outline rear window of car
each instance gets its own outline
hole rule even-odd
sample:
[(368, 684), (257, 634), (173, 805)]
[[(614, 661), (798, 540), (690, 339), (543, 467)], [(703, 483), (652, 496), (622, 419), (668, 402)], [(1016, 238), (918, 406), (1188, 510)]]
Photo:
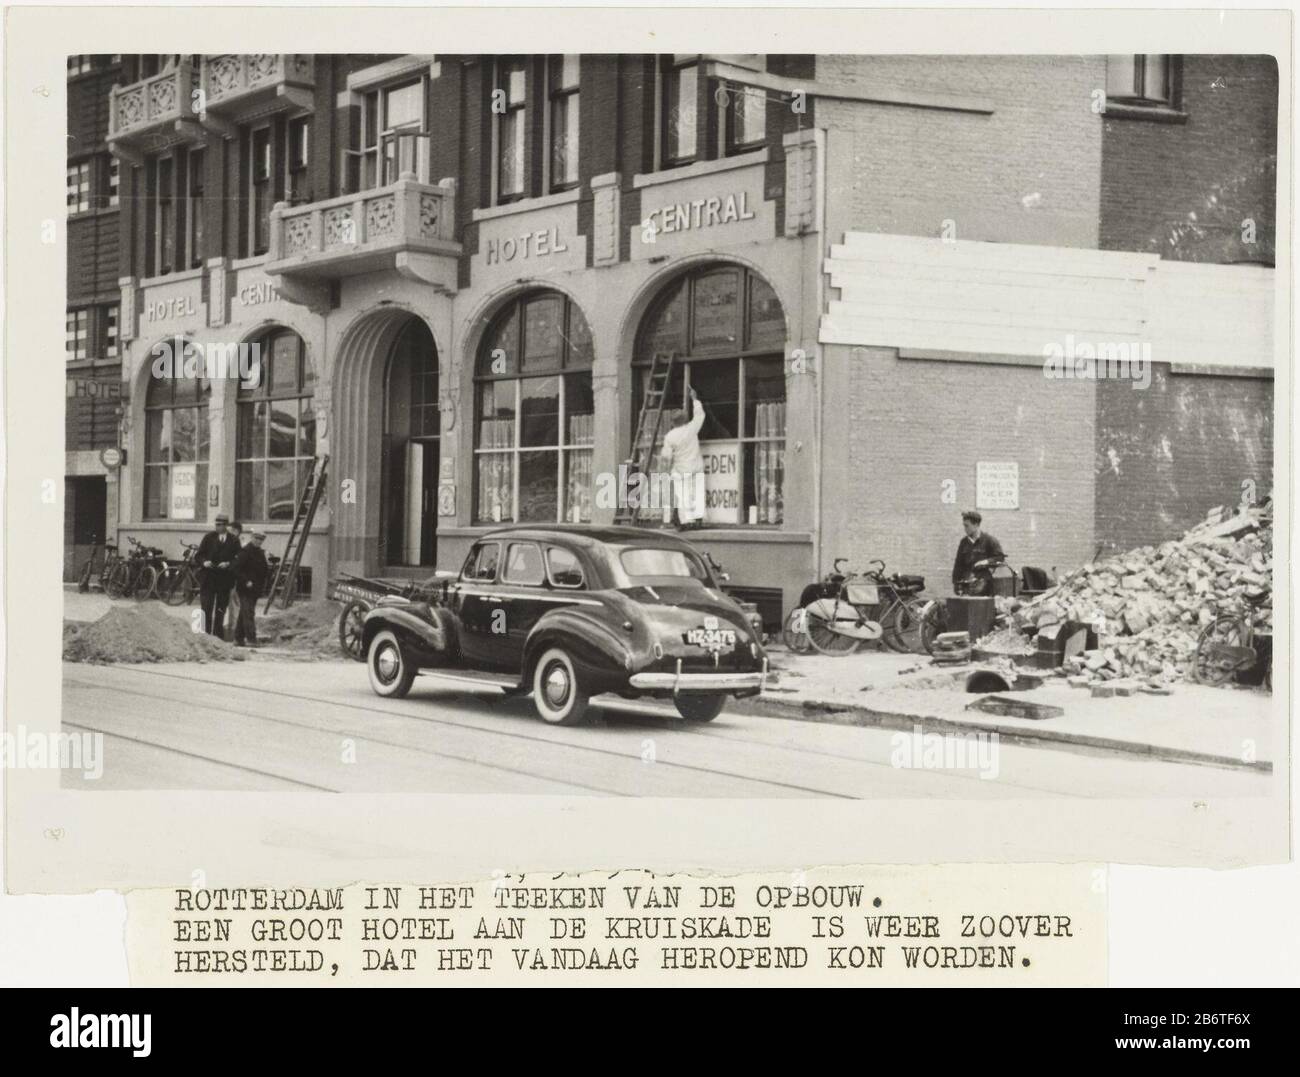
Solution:
[(544, 582), (545, 576), (540, 548), (532, 543), (511, 543), (508, 548), (505, 568), (502, 578), (505, 582), (524, 585), (539, 585)]
[(584, 587), (585, 579), (581, 565), (576, 555), (568, 550), (557, 547), (548, 547), (546, 553), (547, 565), (550, 582), (556, 587), (577, 589)]
[(707, 579), (707, 575), (701, 562), (696, 557), (681, 550), (650, 547), (626, 547), (619, 552), (619, 559), (623, 569), (630, 578), (649, 577), (675, 577)]

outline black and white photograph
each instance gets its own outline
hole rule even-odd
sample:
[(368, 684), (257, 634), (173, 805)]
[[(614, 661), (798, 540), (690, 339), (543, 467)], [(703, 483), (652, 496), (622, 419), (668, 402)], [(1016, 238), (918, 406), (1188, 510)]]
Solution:
[(10, 894), (120, 894), (134, 984), (464, 982), (613, 981), (831, 983), (1030, 986), (1131, 982), (1108, 881), (1117, 865), (1233, 876), (1293, 859), (1290, 617), (1292, 73), (1279, 13), (753, 9), (242, 9), (62, 9), (19, 17), (7, 84), (5, 873)]
[(1286, 741), (1272, 708), (1274, 304), (1278, 70), (1272, 56), (441, 55), (70, 55), (63, 726), (103, 738), (101, 789), (241, 789), (748, 797), (1265, 796)]

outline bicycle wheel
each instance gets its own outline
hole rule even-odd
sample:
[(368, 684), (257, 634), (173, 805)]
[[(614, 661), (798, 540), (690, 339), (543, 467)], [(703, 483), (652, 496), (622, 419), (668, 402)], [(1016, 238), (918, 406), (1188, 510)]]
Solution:
[[(814, 607), (807, 610), (806, 622), (808, 638), (813, 649), (824, 655), (838, 657), (848, 656), (856, 651), (861, 641), (854, 637), (839, 633), (830, 627), (830, 619)], [(840, 612), (846, 612), (854, 608), (835, 599), (832, 611), (832, 619), (843, 619)]]
[(106, 578), (104, 588), (105, 592), (110, 598), (119, 599), (125, 596), (128, 587), (132, 581), (132, 574), (131, 567), (127, 562), (123, 561), (115, 565)]
[(141, 601), (146, 600), (154, 596), (158, 580), (158, 571), (154, 566), (146, 564), (142, 566), (136, 578), (131, 592), (134, 598)]
[(157, 595), (167, 606), (178, 606), (183, 604), (185, 600), (184, 580), (187, 574), (184, 568), (177, 568), (169, 567), (161, 573), (157, 583)]
[(889, 612), (886, 623), (882, 625), (884, 643), (892, 650), (899, 653), (920, 653), (925, 649), (922, 640), (922, 620), (928, 604), (923, 600), (912, 596), (898, 600)]
[(782, 630), (782, 640), (787, 649), (793, 653), (804, 654), (813, 649), (805, 626), (801, 623), (804, 613), (802, 606), (792, 610), (785, 620)]
[(1210, 685), (1220, 685), (1229, 681), (1241, 666), (1241, 648), (1249, 648), (1248, 633), (1245, 623), (1237, 617), (1226, 616), (1217, 618), (1204, 628), (1199, 636), (1194, 662), (1194, 676), (1199, 683)]

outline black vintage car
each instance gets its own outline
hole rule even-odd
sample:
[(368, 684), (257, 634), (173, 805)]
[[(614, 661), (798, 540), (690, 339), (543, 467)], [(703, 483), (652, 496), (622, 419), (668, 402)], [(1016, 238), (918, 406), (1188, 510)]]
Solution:
[(547, 723), (569, 725), (581, 722), (591, 696), (612, 691), (626, 698), (651, 697), (672, 699), (684, 719), (709, 722), (720, 713), (728, 696), (753, 696), (764, 691), (768, 661), (752, 625), (738, 604), (721, 591), (710, 563), (687, 542), (673, 534), (635, 527), (554, 526), (514, 527), (487, 533), (474, 544), (458, 576), (433, 586), (423, 595), (385, 597), (364, 617), (362, 635), (372, 688), (383, 697), (404, 697), (420, 670), (441, 671), (494, 684), (512, 693), (532, 693), (537, 712)]

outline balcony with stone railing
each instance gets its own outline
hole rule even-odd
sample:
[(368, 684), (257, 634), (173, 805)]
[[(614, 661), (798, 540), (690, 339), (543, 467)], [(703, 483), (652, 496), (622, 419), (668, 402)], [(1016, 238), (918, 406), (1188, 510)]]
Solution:
[(293, 300), (317, 306), (330, 282), (362, 274), (386, 270), (454, 292), (457, 285), (457, 261), (462, 248), (455, 240), (455, 180), (445, 179), (436, 185), (418, 180), (413, 172), (405, 172), (392, 184), (299, 206), (278, 203), (271, 212), (269, 253), (264, 272), (280, 279), (280, 291)]
[(315, 83), (314, 57), (301, 54), (218, 54), (204, 57), (202, 66), (200, 106), (204, 125), (222, 135), (232, 135), (237, 124), (282, 112), (300, 112), (312, 108)]
[(112, 153), (134, 164), (142, 163), (145, 154), (161, 153), (175, 146), (203, 142), (204, 133), (198, 121), (199, 72), (189, 59), (184, 59), (157, 74), (125, 86), (114, 86), (110, 92), (108, 143)]

